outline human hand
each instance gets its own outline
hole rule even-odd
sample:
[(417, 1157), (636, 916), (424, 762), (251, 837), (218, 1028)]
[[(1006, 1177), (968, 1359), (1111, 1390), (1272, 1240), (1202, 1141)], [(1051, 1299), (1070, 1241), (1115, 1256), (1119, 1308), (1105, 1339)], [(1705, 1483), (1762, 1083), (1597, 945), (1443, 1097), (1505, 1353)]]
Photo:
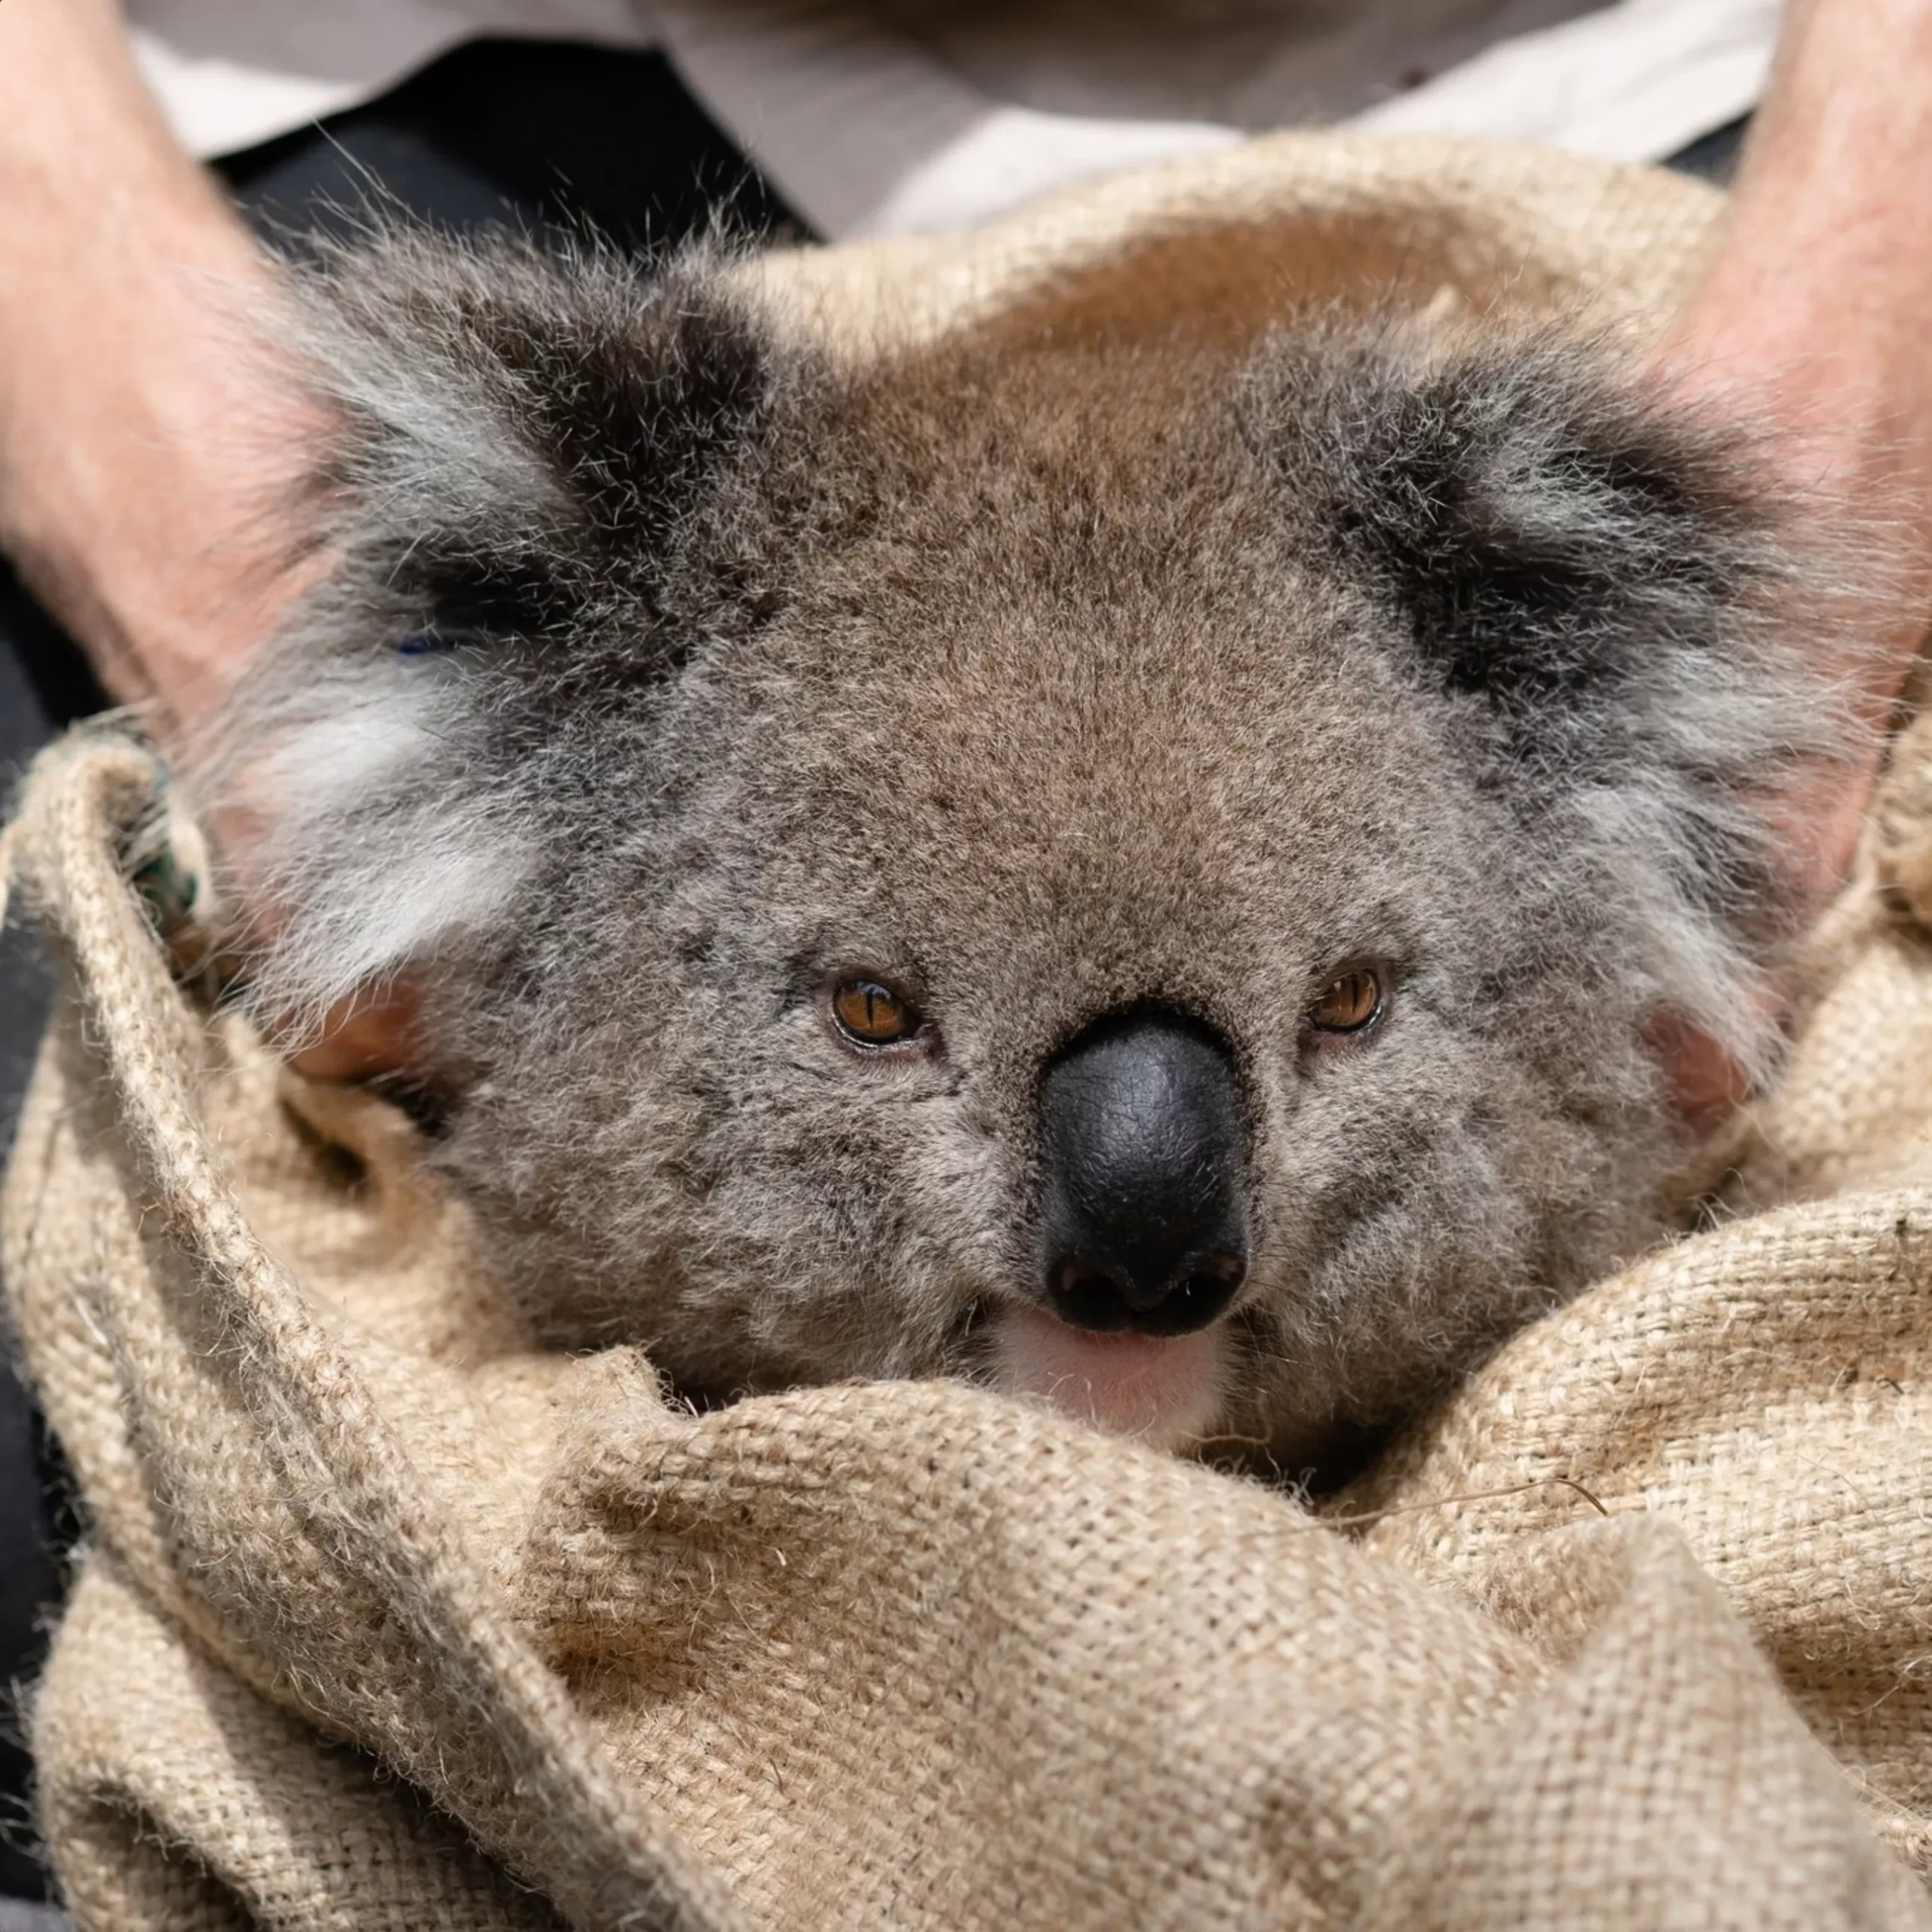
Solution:
[[(112, 697), (134, 706), (165, 751), (177, 755), (192, 744), (294, 599), (324, 568), (302, 524), (301, 490), (325, 423), (288, 346), (292, 338), (276, 274), (205, 172), (176, 146), (135, 72), (112, 0), (10, 0), (0, 8), (0, 205), (9, 211), (6, 248), (0, 257), (0, 544), (87, 652)], [(407, 1000), (392, 989), (331, 1016), (297, 1063), (323, 1078), (358, 1077), (394, 1069), (406, 1056)]]
[(1839, 675), (1869, 735), (1857, 771), (1826, 772), (1795, 801), (1788, 848), (1795, 890), (1814, 905), (1834, 891), (1849, 866), (1881, 758), (1883, 734), (1932, 620), (1932, 358), (1924, 347), (1932, 306), (1932, 8), (1922, 0), (1791, 0), (1772, 82), (1752, 128), (1719, 247), (1701, 285), (1655, 354), (1654, 374), (1676, 400), (1749, 429), (1778, 484), (1815, 519), (1817, 552), (1842, 574), (1814, 642), (1823, 666)]
[[(1932, 9), (1921, 0), (1789, 0), (1774, 79), (1755, 122), (1718, 248), (1700, 287), (1654, 355), (1651, 372), (1672, 399), (1748, 433), (1776, 488), (1802, 507), (1811, 526), (1802, 534), (1840, 582), (1826, 587), (1810, 643), (1821, 666), (1838, 678), (1862, 731), (1854, 761), (1805, 774), (1779, 805), (1786, 890), (1801, 918), (1820, 912), (1849, 870), (1883, 756), (1884, 736), (1932, 620), (1932, 361), (1923, 345), (1932, 304)], [(1745, 1095), (1743, 1077), (1706, 1038), (1681, 1027), (1660, 1041), (1684, 1115), (1696, 1124), (1714, 1124)]]
[(0, 257), (0, 544), (87, 651), (112, 697), (139, 706), (162, 743), (177, 746), (202, 725), (317, 565), (305, 552), (297, 497), (308, 452), (321, 424), (288, 352), (277, 277), (205, 172), (176, 146), (135, 72), (112, 0), (11, 0), (0, 9), (0, 205), (8, 210), (6, 246)]

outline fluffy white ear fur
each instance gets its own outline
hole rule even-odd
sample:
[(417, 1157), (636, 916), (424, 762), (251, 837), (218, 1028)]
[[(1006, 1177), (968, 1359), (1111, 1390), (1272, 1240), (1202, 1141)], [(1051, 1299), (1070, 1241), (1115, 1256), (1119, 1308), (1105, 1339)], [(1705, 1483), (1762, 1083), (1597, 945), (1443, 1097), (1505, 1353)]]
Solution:
[(1847, 758), (1860, 733), (1847, 692), (1795, 665), (1781, 669), (1771, 639), (1748, 674), (1722, 662), (1708, 662), (1697, 678), (1660, 678), (1654, 709), (1673, 758), (1575, 792), (1568, 808), (1579, 838), (1608, 860), (1598, 871), (1602, 888), (1623, 901), (1600, 910), (1648, 942), (1627, 963), (1647, 973), (1649, 1002), (1675, 1013), (1719, 1047), (1752, 1084), (1770, 1077), (1784, 1043), (1769, 979), (1776, 958), (1746, 943), (1734, 925), (1687, 890), (1687, 881), (1721, 874), (1727, 858), (1767, 844), (1765, 822), (1792, 781), (1790, 770), (1767, 771), (1761, 796), (1703, 791), (1684, 781), (1684, 771), (1735, 761), (1740, 740), (1787, 752), (1794, 718), (1802, 719), (1810, 754), (1820, 762)]
[(340, 572), (301, 608), (186, 762), (188, 786), (216, 830), (226, 903), (237, 909), (254, 1010), (282, 1034), (314, 1027), (346, 993), (505, 934), (540, 844), (531, 771), (489, 749), (497, 708), (509, 702), (500, 661), (466, 648), (405, 657), (396, 643), (437, 616), (450, 580), (463, 592), (556, 568), (569, 583), (540, 614), (496, 611), (481, 629), (503, 652), (531, 648), (549, 623), (593, 630), (617, 577), (643, 574), (763, 391), (762, 340), (715, 285), (714, 251), (650, 266), (591, 248), (565, 257), (509, 238), (460, 247), (420, 230), (369, 232), (298, 279), (309, 368), (334, 435), (318, 448), (309, 502), (313, 537), (340, 560)]
[(392, 657), (336, 672), (294, 694), (278, 712), (251, 712), (248, 744), (229, 744), (220, 759), (218, 788), (223, 897), (247, 910), (244, 936), (252, 956), (251, 1006), (285, 1035), (310, 1035), (337, 1002), (359, 988), (381, 984), (504, 920), (536, 858), (536, 841), (507, 809), (496, 809), (459, 754), (468, 737), (462, 667), (444, 661)]

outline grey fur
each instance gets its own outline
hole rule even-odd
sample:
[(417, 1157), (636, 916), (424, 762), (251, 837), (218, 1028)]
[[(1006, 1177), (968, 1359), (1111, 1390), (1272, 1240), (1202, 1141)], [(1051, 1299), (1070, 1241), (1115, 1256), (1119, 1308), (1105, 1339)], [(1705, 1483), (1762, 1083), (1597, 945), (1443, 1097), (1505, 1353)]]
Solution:
[[(542, 1334), (562, 1345), (636, 1340), (682, 1385), (715, 1394), (845, 1377), (992, 1374), (989, 1312), (1035, 1297), (1033, 1102), (1043, 1060), (1095, 1014), (1146, 1003), (1182, 1008), (1232, 1043), (1247, 1100), (1253, 1254), (1208, 1432), (1304, 1457), (1340, 1426), (1386, 1420), (1663, 1227), (1660, 1185), (1684, 1149), (1645, 1030), (1660, 1010), (1686, 1014), (1754, 1069), (1776, 1051), (1762, 989), (1789, 923), (1764, 827), (1792, 771), (1843, 752), (1835, 712), (1777, 623), (1787, 567), (1722, 449), (1635, 400), (1598, 356), (1545, 340), (1431, 355), (1361, 325), (1305, 328), (1234, 367), (1208, 348), (960, 339), (854, 376), (779, 346), (723, 269), (688, 260), (663, 273), (398, 238), (334, 263), (318, 293), (318, 341), (346, 427), (318, 497), (341, 562), (238, 700), (198, 782), (232, 837), (229, 897), (254, 909), (253, 998), (278, 1024), (398, 974), (423, 995), (420, 1078), (448, 1111), (435, 1157), (474, 1199)], [(936, 1055), (863, 1060), (831, 1037), (816, 998), (827, 977), (860, 964), (914, 989), (943, 1043)], [(1386, 961), (1396, 981), (1387, 1023), (1337, 1052), (1312, 1051), (1300, 1015), (1337, 961)], [(444, 650), (403, 657), (396, 644), (435, 624)]]

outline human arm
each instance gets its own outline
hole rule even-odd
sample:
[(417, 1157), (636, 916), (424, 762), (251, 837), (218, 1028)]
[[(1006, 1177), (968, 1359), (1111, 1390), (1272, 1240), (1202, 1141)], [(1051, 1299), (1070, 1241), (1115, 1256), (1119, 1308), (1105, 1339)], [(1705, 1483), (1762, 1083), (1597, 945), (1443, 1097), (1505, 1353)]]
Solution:
[[(321, 561), (307, 547), (296, 503), (321, 423), (290, 355), (276, 272), (229, 207), (215, 180), (175, 144), (134, 66), (115, 0), (0, 0), (0, 206), (7, 214), (0, 262), (0, 544), (82, 644), (113, 698), (137, 704), (165, 747), (176, 748), (205, 723)], [(343, 1018), (308, 1059), (323, 1075), (361, 1073), (387, 1063), (395, 1016), (380, 1005)]]
[(1658, 372), (1681, 398), (1770, 431), (1767, 451), (1799, 497), (1824, 521), (1857, 580), (1816, 646), (1845, 675), (1872, 734), (1871, 758), (1850, 786), (1837, 773), (1807, 801), (1794, 848), (1810, 894), (1831, 890), (1847, 867), (1876, 769), (1877, 742), (1932, 616), (1932, 5), (1925, 0), (1789, 0), (1774, 72), (1748, 141), (1719, 246), (1706, 275), (1659, 353)]
[(164, 740), (192, 731), (208, 716), (303, 580), (300, 534), (291, 506), (317, 423), (273, 326), (280, 300), (274, 271), (205, 172), (177, 146), (134, 68), (115, 0), (5, 0), (0, 5), (0, 208), (6, 211), (5, 245), (0, 251), (0, 544), (82, 644), (116, 700), (143, 702)]

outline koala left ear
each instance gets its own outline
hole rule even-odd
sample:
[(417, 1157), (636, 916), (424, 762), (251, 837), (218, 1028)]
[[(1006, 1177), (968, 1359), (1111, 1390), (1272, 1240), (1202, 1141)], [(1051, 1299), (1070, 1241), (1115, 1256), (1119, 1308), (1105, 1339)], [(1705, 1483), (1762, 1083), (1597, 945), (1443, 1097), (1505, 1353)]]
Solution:
[(1715, 434), (1643, 399), (1589, 352), (1548, 340), (1488, 347), (1434, 363), (1406, 362), (1377, 340), (1318, 341), (1266, 358), (1250, 386), (1250, 433), (1317, 543), (1406, 620), (1422, 668), (1445, 689), (1487, 697), (1506, 729), (1571, 736), (1571, 726), (1614, 725), (1640, 689), (1752, 652), (1764, 610), (1786, 567), (1769, 519)]
[(1774, 1029), (1760, 976), (1807, 909), (1792, 850), (1799, 785), (1850, 764), (1859, 728), (1844, 695), (1806, 649), (1824, 610), (1819, 577), (1789, 540), (1798, 524), (1753, 474), (1749, 444), (1648, 396), (1607, 357), (1549, 338), (1487, 339), (1460, 355), (1406, 355), (1386, 334), (1338, 331), (1271, 344), (1249, 372), (1244, 429), (1305, 554), (1317, 560), (1384, 617), (1376, 632), (1423, 702), (1447, 700), (1446, 728), (1481, 767), (1481, 780), (1542, 843), (1545, 884), (1627, 925), (1632, 973), (1652, 988), (1652, 998), (1750, 1072), (1766, 1063)]

